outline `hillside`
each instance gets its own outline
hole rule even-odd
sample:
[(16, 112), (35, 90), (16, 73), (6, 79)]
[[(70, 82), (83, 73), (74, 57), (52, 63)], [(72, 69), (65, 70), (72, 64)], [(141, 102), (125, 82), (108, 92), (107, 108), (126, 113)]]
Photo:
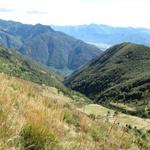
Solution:
[(63, 77), (54, 71), (49, 69), (49, 68), (30, 59), (23, 56), (14, 50), (8, 49), (2, 46), (0, 46), (0, 70), (1, 74), (2, 72), (7, 74), (13, 76), (32, 81), (36, 83), (48, 85), (50, 86), (63, 87), (63, 85), (61, 82), (63, 79)]
[(150, 29), (139, 28), (127, 27), (114, 27), (106, 25), (90, 24), (88, 25), (70, 26), (52, 26), (55, 30), (63, 32), (69, 35), (73, 36), (82, 40), (96, 45), (102, 49), (105, 50), (111, 46), (117, 44), (124, 42), (131, 42), (139, 44), (143, 44), (149, 46), (150, 46), (150, 40), (149, 42), (150, 36)]
[(63, 74), (67, 74), (72, 72), (92, 59), (95, 58), (101, 54), (101, 50), (95, 46), (86, 43), (80, 40), (78, 40), (70, 36), (63, 33), (54, 31), (50, 26), (43, 25), (39, 24), (33, 25), (28, 25), (17, 22), (0, 20), (0, 43), (4, 45), (5, 47), (10, 48), (17, 50), (23, 54), (32, 58), (38, 61), (63, 73)]
[(150, 102), (149, 100), (150, 96), (149, 92), (150, 86), (150, 48), (142, 45), (138, 45), (130, 43), (124, 43), (112, 47), (102, 54), (99, 58), (92, 62), (87, 66), (75, 73), (70, 76), (65, 80), (65, 84), (72, 89), (83, 93), (91, 98), (97, 102), (102, 104), (108, 107), (127, 113), (144, 117), (150, 117)]
[(150, 148), (150, 136), (148, 132), (137, 128), (133, 128), (128, 125), (119, 125), (115, 116), (113, 122), (109, 122), (109, 119), (106, 115), (103, 120), (103, 118), (94, 118), (94, 115), (88, 115), (80, 111), (82, 105), (78, 109), (80, 103), (76, 104), (76, 99), (85, 102), (84, 98), (77, 95), (72, 95), (77, 99), (71, 98), (66, 96), (59, 90), (53, 87), (40, 86), (31, 82), (8, 76), (4, 74), (0, 74), (0, 142), (0, 149), (7, 150), (13, 149), (18, 150), (22, 149), (23, 150), (81, 150), (94, 150), (105, 149), (110, 150), (123, 149), (127, 149), (146, 150)]

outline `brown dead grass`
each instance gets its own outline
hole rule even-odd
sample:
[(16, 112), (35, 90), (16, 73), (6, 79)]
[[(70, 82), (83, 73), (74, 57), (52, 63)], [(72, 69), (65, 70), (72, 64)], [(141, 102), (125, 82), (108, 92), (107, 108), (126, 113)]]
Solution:
[[(22, 128), (27, 125), (30, 125), (36, 129), (40, 130), (37, 132), (44, 131), (44, 136), (46, 133), (50, 133), (55, 136), (59, 146), (56, 148), (62, 150), (98, 150), (102, 149), (106, 150), (121, 149), (140, 149), (139, 145), (135, 142), (137, 137), (133, 134), (124, 130), (115, 124), (107, 122), (103, 120), (94, 120), (89, 117), (78, 109), (75, 105), (72, 104), (72, 99), (64, 95), (55, 88), (51, 87), (40, 86), (31, 82), (22, 80), (15, 78), (2, 74), (0, 74), (0, 149), (4, 150), (11, 149), (19, 150), (22, 148), (22, 144), (20, 141), (20, 135)], [(66, 111), (72, 115), (67, 115), (64, 121), (64, 116)], [(75, 124), (73, 119), (77, 119), (79, 122), (79, 124)]]

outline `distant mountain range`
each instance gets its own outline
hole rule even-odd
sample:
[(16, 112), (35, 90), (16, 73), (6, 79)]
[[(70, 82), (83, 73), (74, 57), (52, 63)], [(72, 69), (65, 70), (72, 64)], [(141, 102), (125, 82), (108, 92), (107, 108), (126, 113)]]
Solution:
[[(150, 117), (150, 105), (149, 100), (150, 94), (150, 48), (145, 46), (129, 43), (121, 43), (123, 44), (116, 45), (110, 48), (103, 53), (98, 59), (94, 60), (85, 67), (81, 69), (74, 73), (65, 80), (65, 84), (69, 87), (82, 93), (83, 93), (99, 103), (105, 104), (105, 106), (110, 106), (118, 109), (119, 111), (128, 112), (132, 114), (146, 117)], [(115, 106), (111, 104), (116, 102)], [(127, 107), (124, 107), (126, 103)], [(118, 104), (121, 103), (121, 105)]]
[(82, 40), (96, 45), (100, 48), (104, 50), (108, 48), (113, 45), (122, 43), (123, 42), (131, 42), (139, 44), (143, 44), (149, 46), (150, 46), (150, 29), (139, 28), (125, 27), (114, 27), (105, 25), (91, 24), (89, 25), (70, 26), (52, 26), (55, 30), (64, 32), (65, 33), (80, 39)]
[(20, 52), (25, 55), (29, 56), (34, 59), (44, 64), (57, 70), (58, 70), (64, 74), (67, 74), (72, 72), (78, 68), (85, 64), (92, 59), (100, 55), (101, 54), (101, 50), (95, 46), (86, 43), (80, 40), (78, 40), (74, 38), (63, 33), (54, 31), (50, 26), (40, 25), (42, 24), (30, 25), (24, 24), (17, 22), (0, 20), (0, 43), (5, 46), (5, 47), (14, 49)]

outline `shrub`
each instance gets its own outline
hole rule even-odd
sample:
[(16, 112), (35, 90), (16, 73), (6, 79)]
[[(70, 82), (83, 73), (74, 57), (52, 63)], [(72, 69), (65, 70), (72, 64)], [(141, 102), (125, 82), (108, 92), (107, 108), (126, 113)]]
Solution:
[(114, 117), (117, 116), (118, 116), (119, 112), (117, 111), (114, 112)]
[(93, 120), (97, 119), (96, 118), (94, 114), (90, 114), (89, 117), (90, 118)]
[(97, 142), (101, 140), (100, 139), (102, 135), (100, 133), (98, 128), (92, 128), (90, 131), (91, 137), (92, 135), (93, 140)]
[(74, 113), (67, 111), (65, 111), (63, 118), (63, 119), (66, 123), (74, 125), (74, 126), (79, 127), (80, 125), (80, 120), (78, 115)]
[(44, 149), (48, 150), (52, 150), (57, 148), (58, 146), (56, 138), (53, 134), (48, 131), (44, 129), (42, 129), (32, 125), (25, 125), (22, 129), (20, 134), (21, 138), (21, 145), (23, 149), (34, 150), (44, 150)]

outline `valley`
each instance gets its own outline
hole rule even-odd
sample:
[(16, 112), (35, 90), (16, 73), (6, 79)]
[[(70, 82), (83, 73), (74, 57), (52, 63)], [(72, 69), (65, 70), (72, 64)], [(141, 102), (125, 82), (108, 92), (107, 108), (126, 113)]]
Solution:
[[(136, 43), (125, 42), (110, 46), (117, 41), (105, 44), (101, 41), (102, 50), (109, 48), (103, 52), (97, 47), (93, 45), (94, 41), (88, 44), (82, 41), (61, 32), (53, 30), (50, 26), (39, 24), (33, 25), (10, 21), (0, 20), (0, 150), (120, 150), (149, 150), (150, 148), (150, 62), (150, 47), (144, 45), (140, 45)], [(106, 26), (103, 26), (103, 32), (109, 31), (114, 29), (105, 29)], [(90, 34), (91, 27), (87, 28)], [(146, 29), (140, 30), (146, 33)]]

